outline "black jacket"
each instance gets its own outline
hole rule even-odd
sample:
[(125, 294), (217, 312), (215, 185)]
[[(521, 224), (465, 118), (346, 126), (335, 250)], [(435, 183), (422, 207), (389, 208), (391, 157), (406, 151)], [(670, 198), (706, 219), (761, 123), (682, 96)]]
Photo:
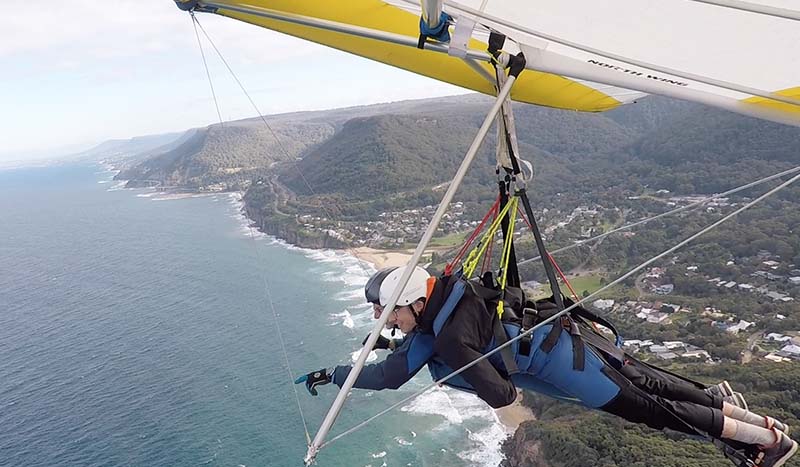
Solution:
[[(434, 341), (434, 353), (452, 369), (458, 369), (483, 355), (493, 339), (494, 319), (498, 319), (494, 310), (488, 310), (483, 299), (476, 295), (468, 286), (462, 298)], [(511, 404), (516, 398), (517, 393), (512, 381), (488, 360), (483, 360), (460, 374), (474, 389), (478, 396), (495, 409)], [(433, 334), (433, 322), (457, 280), (453, 275), (438, 279), (419, 322), (419, 331), (426, 334)]]

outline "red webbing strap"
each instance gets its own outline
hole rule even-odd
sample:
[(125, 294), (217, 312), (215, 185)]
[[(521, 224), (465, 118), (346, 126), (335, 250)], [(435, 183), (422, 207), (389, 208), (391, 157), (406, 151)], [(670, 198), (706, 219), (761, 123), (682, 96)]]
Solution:
[[(485, 254), (483, 260), (481, 267), (481, 275), (483, 275), (487, 270), (491, 269), (491, 261), (493, 250), (494, 241), (491, 241)], [(498, 195), (497, 202), (497, 209), (495, 209), (492, 219), (493, 223), (496, 220), (499, 213), (499, 209), (500, 195)]]
[(566, 277), (563, 273), (559, 266), (549, 252), (547, 254), (550, 261), (553, 265), (564, 283), (565, 283), (572, 294), (573, 297), (576, 303), (580, 300)]
[(449, 275), (452, 273), (454, 266), (459, 263), (486, 223), (489, 218), (492, 214), (496, 215), (499, 208), (500, 197), (498, 196), (495, 202), (479, 224), (469, 237), (458, 253), (445, 267), (445, 275)]
[[(580, 300), (566, 277), (550, 253), (548, 251), (547, 255), (549, 260), (554, 267), (564, 283), (566, 284), (576, 302)], [(518, 210), (522, 218), (529, 228), (532, 228), (529, 222), (518, 206)]]

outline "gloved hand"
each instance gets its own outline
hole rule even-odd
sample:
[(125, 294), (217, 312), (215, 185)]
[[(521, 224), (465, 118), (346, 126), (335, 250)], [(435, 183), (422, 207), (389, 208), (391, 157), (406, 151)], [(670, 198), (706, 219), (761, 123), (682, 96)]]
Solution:
[(319, 370), (309, 373), (300, 377), (295, 380), (295, 384), (305, 383), (307, 389), (311, 395), (315, 396), (319, 395), (315, 387), (327, 384), (332, 382), (331, 375), (329, 374), (327, 369), (324, 368)]
[[(387, 350), (391, 348), (391, 340), (387, 338), (380, 334), (372, 350), (379, 350), (377, 349)], [(368, 334), (363, 340), (361, 344), (363, 347), (366, 343), (369, 338), (370, 334)]]

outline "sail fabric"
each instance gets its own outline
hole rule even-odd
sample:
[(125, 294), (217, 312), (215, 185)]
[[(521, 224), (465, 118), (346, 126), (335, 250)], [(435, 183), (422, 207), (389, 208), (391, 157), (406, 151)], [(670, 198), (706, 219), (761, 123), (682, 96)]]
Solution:
[[(419, 35), (420, 8), (411, 9), (377, 0), (247, 0), (220, 0), (211, 2), (196, 2), (200, 6), (213, 7), (215, 13), (328, 46), (489, 95), (496, 94), (494, 81), (486, 78), (495, 76), (491, 64), (474, 61), (469, 63), (463, 59), (445, 54), (321, 29), (227, 9), (226, 6), (258, 11), (271, 12), (320, 19), (404, 35), (416, 41)], [(512, 91), (512, 100), (565, 109), (593, 112), (609, 110), (643, 95), (605, 85), (588, 86), (583, 82), (548, 73), (527, 71), (521, 74)], [(485, 39), (474, 38), (468, 42), (471, 50), (486, 51), (487, 45)], [(475, 67), (479, 67), (484, 73), (477, 72)]]
[[(486, 51), (489, 28), (504, 33), (508, 39), (503, 49), (509, 53), (524, 52), (529, 68), (521, 74), (512, 91), (512, 100), (558, 108), (593, 112), (609, 110), (652, 93), (698, 102), (765, 119), (800, 126), (800, 77), (800, 60), (794, 59), (796, 44), (800, 43), (800, 28), (795, 21), (681, 0), (618, 0), (612, 3), (589, 0), (443, 0), (443, 10), (457, 21), (475, 25), (467, 45), (470, 50)], [(179, 4), (191, 1), (215, 13), (302, 38), (486, 94), (496, 94), (491, 64), (457, 56), (281, 20), (258, 14), (263, 11), (289, 17), (311, 18), (403, 36), (417, 41), (422, 8), (410, 0), (215, 0), (174, 0)], [(767, 96), (772, 93), (787, 97), (789, 102), (779, 102), (759, 95), (759, 90)], [(794, 0), (771, 0), (771, 6), (788, 8)], [(642, 62), (661, 66), (660, 71), (641, 66)], [(689, 74), (683, 76), (665, 72), (664, 68)], [(574, 44), (591, 47), (592, 51), (577, 49)], [(634, 66), (625, 58), (640, 61)], [(573, 45), (558, 42), (560, 38)]]
[[(444, 1), (445, 9), (466, 14), (513, 37), (523, 50), (539, 49), (550, 55), (560, 55), (607, 72), (641, 80), (644, 86), (629, 80), (629, 85), (649, 92), (700, 101), (696, 96), (709, 96), (704, 103), (725, 107), (729, 110), (800, 125), (800, 105), (776, 101), (747, 92), (748, 88), (800, 100), (800, 62), (794, 58), (796, 46), (800, 41), (800, 23), (789, 19), (724, 8), (715, 5), (677, 0), (617, 0), (611, 3), (588, 0), (466, 0)], [(540, 33), (621, 57), (686, 73), (680, 76), (581, 50), (545, 39), (534, 33)], [(767, 7), (798, 8), (795, 0), (771, 0)], [(715, 85), (692, 79), (692, 75), (725, 83)], [(745, 89), (736, 90), (725, 88), (726, 82)], [(669, 94), (669, 88), (686, 90)]]

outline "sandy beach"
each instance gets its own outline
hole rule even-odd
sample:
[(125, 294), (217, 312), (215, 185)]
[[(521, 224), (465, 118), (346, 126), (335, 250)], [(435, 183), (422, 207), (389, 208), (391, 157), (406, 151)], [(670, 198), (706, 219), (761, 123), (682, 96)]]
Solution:
[(535, 420), (535, 417), (532, 411), (521, 404), (522, 398), (521, 393), (514, 402), (509, 406), (494, 410), (498, 420), (507, 428), (513, 432), (519, 427), (521, 423), (530, 420)]
[(398, 266), (404, 266), (412, 256), (414, 250), (384, 250), (367, 247), (359, 247), (351, 250), (356, 257), (363, 261), (368, 262), (374, 265), (376, 269), (381, 269), (387, 267)]

